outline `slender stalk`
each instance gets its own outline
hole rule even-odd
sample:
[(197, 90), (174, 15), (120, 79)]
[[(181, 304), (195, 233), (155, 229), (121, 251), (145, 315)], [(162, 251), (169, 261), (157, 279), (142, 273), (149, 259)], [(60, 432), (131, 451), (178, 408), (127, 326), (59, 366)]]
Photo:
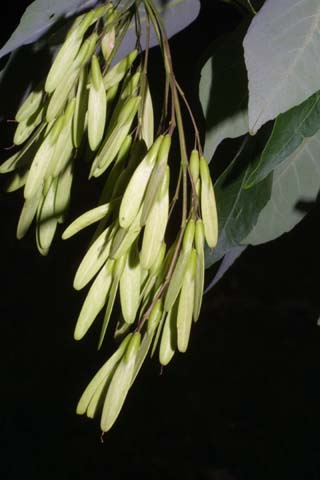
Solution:
[(163, 22), (154, 5), (152, 0), (144, 0), (146, 6), (151, 18), (152, 22), (158, 26), (157, 30), (159, 31), (162, 41), (162, 49), (164, 58), (165, 66), (169, 81), (172, 95), (172, 101), (174, 108), (174, 114), (178, 130), (181, 159), (181, 163), (183, 171), (182, 175), (183, 189), (183, 197), (182, 214), (181, 227), (185, 224), (187, 217), (187, 166), (188, 162), (186, 144), (180, 104), (175, 77), (172, 66), (172, 61), (170, 49)]
[(256, 15), (257, 13), (257, 12), (253, 6), (251, 2), (251, 0), (247, 0), (247, 2), (253, 14)]
[(187, 109), (192, 122), (195, 134), (197, 145), (198, 151), (199, 149), (199, 154), (202, 155), (203, 154), (202, 149), (200, 138), (200, 134), (192, 111), (189, 103), (186, 98), (184, 93), (178, 82), (176, 80), (176, 83), (177, 89), (183, 100)]

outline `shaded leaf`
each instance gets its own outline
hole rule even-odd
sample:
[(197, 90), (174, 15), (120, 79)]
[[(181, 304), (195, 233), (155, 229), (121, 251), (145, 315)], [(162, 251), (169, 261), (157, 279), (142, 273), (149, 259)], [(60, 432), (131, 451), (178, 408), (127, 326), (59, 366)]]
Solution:
[[(38, 39), (53, 26), (59, 17), (64, 16), (71, 16), (79, 12), (84, 9), (94, 7), (100, 0), (35, 0), (26, 10), (22, 17), (18, 26), (4, 46), (0, 50), (0, 58), (20, 47), (34, 42)], [(191, 23), (198, 15), (200, 8), (200, 4), (199, 0), (155, 0), (154, 3), (162, 15), (167, 30), (168, 38), (181, 30)], [(124, 57), (128, 52), (134, 48), (136, 41), (136, 36), (133, 22), (132, 25), (124, 39), (115, 59), (117, 61)], [(153, 46), (158, 43), (155, 35), (152, 29), (151, 33), (150, 46)], [(142, 30), (141, 45), (145, 43), (144, 39), (145, 29), (142, 24)], [(141, 9), (142, 17), (141, 23), (145, 23), (145, 16), (143, 16), (143, 9)], [(129, 5), (127, 1), (121, 3), (122, 6)]]
[(219, 240), (216, 248), (212, 250), (206, 248), (206, 269), (219, 260), (231, 249), (240, 245), (245, 237), (250, 233), (257, 221), (261, 210), (266, 204), (270, 197), (271, 189), (271, 181), (269, 177), (250, 189), (244, 189), (250, 170), (250, 164), (243, 162), (248, 162), (250, 158), (254, 158), (261, 149), (260, 142), (264, 145), (264, 134), (262, 138), (251, 138), (238, 159), (233, 160), (227, 168), (218, 179), (215, 185), (215, 191), (218, 210), (219, 228)]
[(4, 46), (0, 50), (0, 58), (20, 47), (35, 42), (56, 23), (58, 18), (65, 15), (70, 16), (82, 10), (82, 9), (91, 7), (97, 4), (98, 0), (35, 0), (25, 11), (18, 26)]
[(199, 90), (200, 99), (204, 113), (206, 125), (205, 156), (210, 160), (221, 141), (227, 138), (235, 138), (247, 133), (249, 128), (247, 106), (248, 99), (247, 74), (244, 59), (242, 43), (248, 25), (247, 22), (233, 33), (225, 35), (219, 43), (213, 45), (211, 50), (212, 54), (202, 69)]
[(301, 103), (320, 89), (320, 64), (319, 60), (320, 42), (320, 4), (318, 0), (267, 0), (264, 5), (252, 21), (244, 41), (245, 58), (248, 71), (249, 83), (249, 122), (250, 130), (255, 134), (263, 124)]
[(246, 187), (249, 187), (257, 183), (267, 176), (267, 175), (290, 155), (303, 143), (306, 138), (314, 135), (320, 127), (320, 93), (319, 91), (302, 104), (279, 116), (276, 121), (270, 138), (262, 154), (250, 175), (247, 182)]
[(244, 251), (247, 247), (248, 246), (236, 246), (227, 251), (216, 273), (213, 278), (209, 284), (206, 288), (204, 293), (206, 293), (210, 290), (221, 280), (224, 275), (231, 267), (237, 259)]
[[(315, 202), (320, 190), (320, 130), (314, 136), (305, 138), (298, 149), (274, 170), (271, 197), (269, 201), (260, 213), (256, 226), (247, 237), (243, 239), (242, 243), (254, 245), (270, 241), (289, 231), (299, 222), (300, 222)], [(260, 183), (256, 186), (258, 187), (263, 184)]]

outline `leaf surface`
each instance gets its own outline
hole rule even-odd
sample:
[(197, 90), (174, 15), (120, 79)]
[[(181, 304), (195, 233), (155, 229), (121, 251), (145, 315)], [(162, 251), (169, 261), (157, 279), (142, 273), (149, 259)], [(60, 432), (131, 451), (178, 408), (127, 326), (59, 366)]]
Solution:
[(231, 268), (234, 263), (247, 247), (248, 246), (236, 246), (227, 251), (215, 275), (206, 288), (204, 293), (206, 293), (212, 289), (221, 279), (227, 271)]
[[(22, 17), (18, 26), (4, 46), (0, 50), (0, 58), (20, 47), (34, 42), (52, 27), (59, 17), (64, 16), (71, 16), (79, 12), (84, 9), (93, 7), (98, 4), (98, 0), (35, 0), (26, 10)], [(169, 37), (183, 29), (197, 17), (200, 9), (200, 4), (199, 0), (154, 0), (155, 5), (162, 15), (167, 31)], [(124, 39), (115, 60), (118, 61), (134, 48), (136, 40), (133, 23)], [(150, 46), (154, 46), (158, 42), (152, 28), (151, 33)], [(144, 25), (142, 25), (142, 36), (141, 43), (144, 44)], [(123, 1), (121, 5), (125, 6), (128, 2)], [(142, 14), (142, 24), (146, 21)]]
[(265, 148), (249, 176), (246, 187), (249, 187), (259, 182), (264, 178), (286, 159), (290, 155), (309, 137), (313, 136), (320, 129), (320, 92), (318, 92), (298, 106), (279, 116), (275, 122), (271, 136)]
[(247, 76), (243, 52), (242, 41), (247, 27), (247, 23), (234, 32), (230, 34), (225, 35), (222, 40), (211, 48), (212, 54), (203, 67), (201, 73), (201, 78), (199, 88), (200, 99), (205, 117), (206, 127), (205, 156), (210, 160), (219, 144), (226, 138), (235, 138), (247, 133), (249, 128), (247, 107), (248, 97)]
[[(320, 129), (314, 136), (305, 138), (299, 147), (283, 162), (273, 171), (273, 179), (272, 190), (270, 199), (260, 213), (257, 223), (249, 235), (243, 239), (242, 243), (255, 245), (270, 241), (291, 230), (296, 224), (300, 222), (315, 202), (320, 190)], [(262, 184), (260, 182), (257, 187)]]
[(0, 50), (0, 58), (22, 46), (35, 42), (46, 32), (52, 27), (59, 17), (66, 15), (69, 16), (80, 11), (85, 8), (94, 6), (98, 0), (35, 0), (25, 11), (21, 18), (20, 22), (18, 26), (6, 43)]
[(319, 59), (320, 45), (320, 0), (266, 0), (265, 4), (253, 19), (244, 41), (245, 58), (248, 72), (249, 84), (249, 124), (251, 133), (256, 133), (263, 124), (301, 103), (320, 89), (320, 63)]
[(251, 157), (257, 155), (258, 145), (255, 138), (251, 138), (246, 148), (244, 148), (240, 159), (235, 159), (227, 168), (218, 179), (215, 185), (215, 192), (218, 211), (219, 227), (219, 238), (217, 247), (212, 250), (206, 248), (206, 269), (218, 261), (230, 250), (241, 245), (243, 239), (247, 237), (257, 222), (260, 212), (270, 198), (271, 186), (271, 181), (269, 176), (257, 185), (249, 189), (244, 189), (250, 170), (250, 163), (241, 165)]

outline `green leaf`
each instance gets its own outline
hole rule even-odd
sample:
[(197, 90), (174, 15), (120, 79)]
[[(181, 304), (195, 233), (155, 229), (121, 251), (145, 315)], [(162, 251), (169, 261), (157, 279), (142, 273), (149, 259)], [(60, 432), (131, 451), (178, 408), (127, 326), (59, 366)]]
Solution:
[[(300, 147), (275, 169), (273, 173), (273, 183), (272, 187), (271, 198), (260, 213), (257, 224), (247, 237), (243, 239), (242, 243), (255, 245), (270, 241), (291, 230), (295, 225), (301, 221), (317, 198), (320, 190), (320, 129), (314, 136), (305, 138)], [(256, 186), (258, 187), (263, 184), (260, 183)]]
[(219, 144), (226, 138), (236, 138), (248, 132), (249, 126), (248, 121), (247, 104), (248, 100), (247, 75), (244, 60), (242, 43), (247, 27), (247, 22), (233, 33), (225, 35), (219, 43), (212, 46), (211, 51), (211, 56), (202, 69), (199, 90), (200, 99), (204, 113), (206, 124), (205, 156), (210, 160)]
[(245, 58), (248, 71), (249, 85), (249, 124), (251, 133), (256, 133), (263, 124), (301, 103), (320, 89), (320, 65), (319, 61), (320, 41), (319, 29), (320, 19), (320, 0), (267, 0), (264, 5), (252, 21), (244, 41)]
[(269, 200), (271, 191), (271, 182), (269, 177), (250, 189), (244, 189), (250, 170), (250, 164), (243, 165), (244, 162), (255, 156), (260, 149), (260, 141), (264, 139), (251, 138), (247, 146), (243, 150), (239, 159), (235, 158), (218, 179), (215, 185), (215, 192), (218, 211), (219, 227), (219, 240), (216, 248), (212, 250), (206, 248), (206, 269), (218, 261), (230, 250), (240, 245), (245, 237), (247, 237), (257, 222), (260, 212)]
[(279, 116), (276, 121), (270, 138), (261, 156), (251, 172), (246, 185), (246, 189), (258, 183), (279, 165), (303, 143), (307, 137), (313, 136), (320, 129), (320, 93), (319, 91), (302, 104)]

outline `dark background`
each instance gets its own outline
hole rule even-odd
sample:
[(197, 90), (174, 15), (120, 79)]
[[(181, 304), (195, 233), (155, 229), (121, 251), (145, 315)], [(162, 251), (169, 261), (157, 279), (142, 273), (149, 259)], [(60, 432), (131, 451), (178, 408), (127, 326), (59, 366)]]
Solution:
[[(161, 376), (158, 362), (148, 362), (138, 378), (115, 427), (100, 441), (99, 423), (75, 416), (75, 407), (82, 390), (106, 357), (106, 351), (96, 354), (96, 330), (79, 344), (72, 340), (73, 329), (84, 294), (72, 291), (72, 278), (91, 232), (82, 234), (81, 238), (64, 243), (56, 240), (48, 257), (42, 259), (35, 249), (34, 230), (21, 242), (15, 241), (15, 231), (23, 194), (4, 194), (1, 182), (0, 211), (2, 222), (1, 249), (1, 327), (0, 352), (1, 409), (0, 420), (1, 441), (0, 470), (2, 479), (123, 479), (135, 477), (142, 479), (265, 480), (320, 480), (320, 441), (320, 331), (316, 321), (320, 317), (319, 282), (320, 209), (318, 204), (297, 228), (270, 244), (248, 249), (217, 286), (205, 296), (201, 318), (194, 330), (187, 355), (177, 355)], [(193, 87), (186, 81), (186, 74), (206, 45), (222, 31), (230, 30), (237, 19), (226, 6), (207, 1), (197, 22), (172, 41), (180, 80), (188, 91)], [(2, 16), (1, 44), (5, 42), (29, 2), (20, 0), (7, 5), (7, 14)], [(86, 198), (94, 200), (97, 188), (89, 185), (76, 208), (81, 212), (86, 208)]]

